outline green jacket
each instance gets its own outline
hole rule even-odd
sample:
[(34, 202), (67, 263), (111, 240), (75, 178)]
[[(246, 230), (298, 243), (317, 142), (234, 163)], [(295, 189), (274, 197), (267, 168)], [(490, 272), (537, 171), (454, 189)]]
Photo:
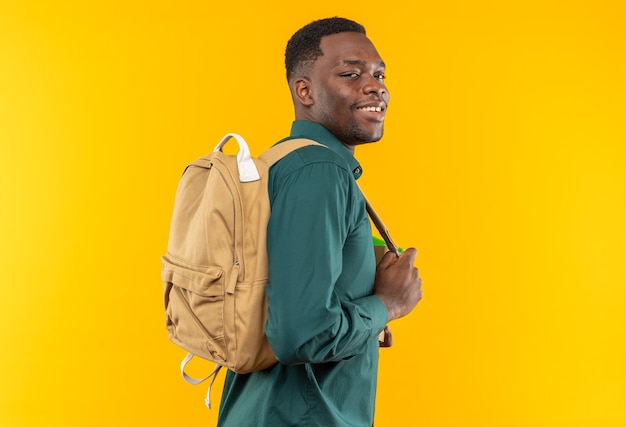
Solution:
[(371, 228), (364, 201), (355, 181), (361, 174), (361, 166), (344, 146), (325, 128), (313, 122), (295, 121), (289, 139), (304, 137), (314, 139), (329, 148), (310, 146), (295, 151), (270, 168), (268, 187), (272, 212), (268, 226), (267, 240), (269, 265), (267, 337), (280, 363), (265, 370), (243, 375), (229, 371), (226, 376), (218, 423), (220, 427), (343, 426), (372, 427), (374, 413), (379, 346), (377, 337), (387, 323), (387, 311), (381, 300), (372, 295), (375, 267)]

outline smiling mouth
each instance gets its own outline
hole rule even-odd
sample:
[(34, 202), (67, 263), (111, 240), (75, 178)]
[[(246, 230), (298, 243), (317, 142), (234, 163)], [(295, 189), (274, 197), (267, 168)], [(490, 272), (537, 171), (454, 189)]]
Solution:
[(377, 112), (381, 112), (385, 109), (379, 106), (375, 107), (376, 106), (367, 106), (363, 107), (359, 107), (356, 109), (360, 111)]

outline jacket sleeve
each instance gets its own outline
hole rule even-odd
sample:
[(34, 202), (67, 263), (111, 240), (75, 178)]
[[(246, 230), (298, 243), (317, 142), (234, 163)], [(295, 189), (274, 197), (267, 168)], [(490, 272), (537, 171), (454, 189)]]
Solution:
[(369, 290), (355, 297), (337, 290), (337, 280), (347, 280), (343, 274), (344, 250), (356, 250), (345, 245), (350, 232), (364, 218), (357, 208), (362, 200), (350, 172), (332, 163), (321, 162), (304, 166), (282, 178), (270, 194), (272, 208), (267, 237), (269, 265), (269, 282), (267, 290), (269, 311), (266, 333), (279, 362), (288, 364), (333, 362), (349, 358), (364, 351), (368, 342), (377, 336), (387, 321), (387, 312), (382, 300), (370, 294), (373, 287), (373, 269), (367, 283), (354, 284), (356, 288)]

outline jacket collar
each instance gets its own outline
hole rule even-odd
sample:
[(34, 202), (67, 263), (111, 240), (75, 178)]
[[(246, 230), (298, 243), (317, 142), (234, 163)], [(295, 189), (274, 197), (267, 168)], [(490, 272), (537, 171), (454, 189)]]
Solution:
[(314, 140), (324, 145), (340, 156), (346, 162), (347, 166), (352, 172), (356, 180), (362, 175), (362, 167), (356, 159), (340, 141), (328, 130), (323, 126), (317, 123), (308, 121), (298, 120), (293, 122), (290, 135), (290, 139), (297, 138), (306, 138)]

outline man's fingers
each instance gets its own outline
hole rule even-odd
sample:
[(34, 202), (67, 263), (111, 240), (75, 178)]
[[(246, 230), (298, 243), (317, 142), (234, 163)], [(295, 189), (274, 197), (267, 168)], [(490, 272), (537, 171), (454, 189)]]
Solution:
[(379, 267), (386, 268), (393, 264), (397, 261), (398, 258), (394, 252), (388, 251), (383, 255), (383, 256), (380, 262), (379, 263)]
[(383, 256), (378, 266), (381, 268), (385, 269), (397, 262), (401, 262), (413, 265), (417, 255), (417, 250), (414, 248), (409, 248), (404, 251), (398, 255), (391, 251), (387, 251)]
[(417, 255), (417, 250), (414, 248), (409, 248), (404, 251), (404, 252), (400, 254), (400, 259), (404, 259), (408, 258), (408, 260), (412, 265), (415, 260)]

